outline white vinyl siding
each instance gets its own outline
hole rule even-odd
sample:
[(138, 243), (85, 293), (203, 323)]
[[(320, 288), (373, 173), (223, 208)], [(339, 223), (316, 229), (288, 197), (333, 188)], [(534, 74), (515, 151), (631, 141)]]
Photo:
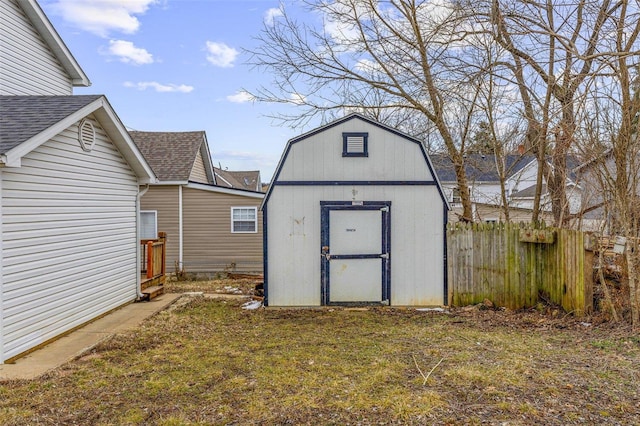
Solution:
[(71, 95), (73, 88), (71, 79), (52, 52), (14, 0), (2, 0), (0, 4), (0, 62), (0, 95)]
[(232, 233), (257, 233), (257, 207), (231, 207), (231, 220), (232, 224), (231, 229)]
[(270, 306), (320, 306), (321, 259), (319, 255), (321, 246), (320, 233), (320, 201), (339, 200), (352, 200), (354, 189), (364, 199), (391, 201), (391, 304), (397, 306), (431, 306), (443, 304), (444, 266), (444, 212), (442, 200), (435, 186), (279, 186), (275, 187), (268, 202), (268, 294)]
[(136, 285), (138, 271), (136, 257), (138, 246), (137, 236), (136, 201), (138, 186), (135, 175), (95, 120), (97, 141), (91, 153), (83, 151), (78, 141), (78, 128), (75, 124), (22, 158), (21, 168), (2, 170), (2, 213), (3, 272), (2, 294), (4, 359), (11, 358), (119, 306), (137, 298)]
[[(384, 129), (371, 126), (363, 127), (360, 120), (352, 120), (340, 126), (333, 127), (312, 136), (313, 142), (305, 140), (292, 144), (287, 157), (287, 161), (283, 164), (278, 177), (279, 181), (350, 181), (365, 180), (372, 181), (387, 180), (402, 181), (413, 180), (430, 181), (434, 180), (418, 143), (397, 143), (398, 136)], [(343, 157), (343, 133), (368, 133), (368, 156)]]

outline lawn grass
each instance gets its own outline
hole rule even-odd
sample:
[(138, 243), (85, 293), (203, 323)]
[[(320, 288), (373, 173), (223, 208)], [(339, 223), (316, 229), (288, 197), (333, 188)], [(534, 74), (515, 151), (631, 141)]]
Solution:
[(640, 341), (635, 335), (600, 326), (550, 320), (538, 314), (512, 315), (499, 312), (461, 311), (450, 314), (383, 308), (365, 310), (333, 309), (241, 309), (241, 302), (197, 298), (182, 307), (161, 312), (135, 330), (108, 339), (86, 355), (37, 380), (0, 383), (0, 424), (12, 425), (35, 424), (147, 424), (170, 425), (207, 424), (364, 424), (638, 424), (640, 417)]

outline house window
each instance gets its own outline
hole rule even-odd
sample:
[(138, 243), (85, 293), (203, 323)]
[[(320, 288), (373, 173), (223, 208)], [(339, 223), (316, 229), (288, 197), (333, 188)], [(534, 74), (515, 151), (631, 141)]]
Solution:
[(453, 189), (452, 198), (452, 203), (456, 204), (460, 204), (462, 202), (459, 188), (455, 188)]
[(257, 233), (257, 207), (231, 207), (231, 216), (232, 224), (231, 229), (232, 233)]
[(368, 133), (343, 133), (343, 150), (342, 157), (368, 157)]
[(140, 211), (140, 239), (155, 239), (158, 237), (157, 226), (157, 211)]

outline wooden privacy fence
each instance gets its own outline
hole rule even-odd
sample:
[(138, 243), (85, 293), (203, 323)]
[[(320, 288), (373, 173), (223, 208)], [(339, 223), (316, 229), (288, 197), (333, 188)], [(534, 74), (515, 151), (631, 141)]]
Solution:
[(449, 303), (454, 306), (476, 304), (488, 299), (496, 305), (514, 309), (533, 307), (539, 302), (540, 294), (544, 294), (550, 301), (559, 305), (566, 311), (579, 316), (592, 312), (593, 301), (593, 254), (584, 248), (590, 244), (590, 236), (579, 231), (509, 223), (461, 224), (461, 223), (447, 225), (448, 286)]

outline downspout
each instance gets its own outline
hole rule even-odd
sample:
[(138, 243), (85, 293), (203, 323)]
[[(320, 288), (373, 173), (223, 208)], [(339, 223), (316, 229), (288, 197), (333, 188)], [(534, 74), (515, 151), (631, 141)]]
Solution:
[(143, 195), (147, 192), (149, 188), (149, 184), (146, 184), (144, 188), (139, 189), (136, 199), (136, 228), (137, 244), (136, 259), (137, 263), (136, 270), (137, 270), (136, 277), (136, 290), (138, 299), (145, 297), (141, 290), (141, 274), (139, 269), (141, 264), (141, 251), (140, 242), (141, 238), (140, 227), (140, 221), (141, 199)]
[(179, 191), (178, 197), (179, 207), (179, 225), (178, 223), (179, 229), (179, 260), (178, 258), (179, 271), (183, 271), (183, 185), (178, 185)]

